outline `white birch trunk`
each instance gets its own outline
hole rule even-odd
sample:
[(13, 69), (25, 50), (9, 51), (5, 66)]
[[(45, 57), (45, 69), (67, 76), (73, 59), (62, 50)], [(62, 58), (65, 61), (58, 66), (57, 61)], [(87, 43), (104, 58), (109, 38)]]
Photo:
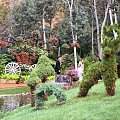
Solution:
[[(69, 8), (70, 20), (71, 30), (72, 34), (73, 44), (75, 42), (75, 38), (73, 30), (73, 26), (72, 19), (73, 21), (72, 10), (73, 4), (73, 0), (71, 0), (71, 5), (69, 1), (70, 0), (67, 0)], [(77, 58), (76, 51), (76, 47), (74, 47), (74, 59), (75, 65), (75, 69), (77, 69)]]
[[(115, 12), (114, 15), (112, 13), (111, 7), (109, 10), (109, 13), (111, 25), (113, 25), (113, 16), (115, 17), (115, 22), (117, 25), (117, 16)], [(117, 36), (117, 32), (116, 34), (115, 30), (113, 30), (114, 37), (116, 40)], [(114, 0), (112, 0), (111, 5), (113, 1), (114, 4)]]
[(96, 1), (97, 0), (94, 0), (94, 12), (96, 21), (97, 33), (97, 38), (98, 50), (98, 54), (101, 59), (100, 50), (100, 39), (99, 26), (98, 18), (97, 14)]
[(93, 23), (93, 17), (92, 19), (92, 56), (94, 56), (94, 36)]
[[(114, 12), (115, 24), (118, 24), (117, 17), (117, 16), (116, 12)], [(111, 1), (114, 3), (115, 3), (115, 0)], [(114, 10), (115, 10), (115, 9), (114, 8)]]
[[(110, 5), (110, 1), (108, 1), (107, 7), (106, 7), (104, 19), (102, 23), (101, 30), (101, 43), (103, 43), (103, 29), (105, 25), (107, 18)], [(102, 46), (100, 52), (101, 58), (102, 60)]]
[(46, 41), (45, 28), (45, 22), (44, 15), (44, 11), (45, 7), (43, 7), (43, 34), (44, 46), (45, 51), (47, 48)]
[(60, 56), (61, 47), (59, 45), (58, 50), (58, 56)]

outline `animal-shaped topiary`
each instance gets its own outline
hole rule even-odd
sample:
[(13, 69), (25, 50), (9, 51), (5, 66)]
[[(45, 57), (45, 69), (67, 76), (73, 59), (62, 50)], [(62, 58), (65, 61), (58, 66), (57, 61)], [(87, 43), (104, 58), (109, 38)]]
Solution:
[[(83, 80), (80, 85), (80, 89), (78, 97), (85, 97), (88, 93), (89, 89), (94, 85), (95, 81), (96, 80), (98, 76), (102, 75), (103, 80), (106, 88), (107, 95), (112, 96), (115, 94), (115, 82), (117, 78), (117, 69), (116, 56), (115, 54), (118, 48), (120, 41), (120, 28), (118, 28), (118, 26), (114, 25), (116, 26), (110, 26), (105, 28), (104, 30), (104, 34), (102, 46), (103, 50), (103, 58), (101, 64), (100, 62), (96, 62), (90, 65), (85, 72), (83, 76)], [(111, 36), (110, 34), (113, 29), (118, 33), (118, 35), (116, 39), (112, 37)]]
[(89, 89), (96, 83), (96, 79), (97, 81), (101, 75), (101, 68), (102, 66), (101, 62), (98, 61), (90, 65), (89, 66), (84, 75), (83, 74), (83, 79), (81, 83), (80, 84), (80, 91), (78, 97), (85, 97), (88, 93)]
[(57, 85), (53, 83), (43, 83), (42, 86), (40, 86), (36, 87), (36, 89), (34, 93), (35, 93), (35, 101), (36, 107), (37, 109), (41, 109), (44, 105), (45, 101), (48, 100), (48, 96), (55, 95), (57, 100), (58, 105), (59, 104), (61, 104), (65, 103), (66, 99), (66, 96), (63, 92), (63, 91), (60, 86)]
[[(117, 25), (113, 26), (110, 26), (104, 29), (104, 37), (103, 35), (104, 41), (102, 45), (103, 50), (103, 54), (102, 67), (103, 65), (102, 72), (103, 79), (106, 89), (107, 95), (112, 96), (115, 94), (115, 81), (116, 81), (118, 77), (117, 72), (117, 67), (116, 56), (116, 52), (119, 46), (120, 40), (120, 27), (119, 29)], [(111, 37), (110, 34), (111, 33), (112, 33), (113, 28), (117, 33), (118, 35), (116, 39)]]

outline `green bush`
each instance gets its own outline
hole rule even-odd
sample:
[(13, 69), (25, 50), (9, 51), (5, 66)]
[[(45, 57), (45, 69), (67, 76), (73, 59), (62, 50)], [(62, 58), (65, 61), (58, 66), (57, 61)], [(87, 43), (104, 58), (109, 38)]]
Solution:
[[(114, 26), (109, 26), (105, 27), (104, 32), (102, 47), (103, 49), (103, 62), (102, 60), (103, 66), (103, 74), (102, 74), (104, 82), (106, 89), (107, 95), (113, 96), (115, 93), (115, 82), (118, 76), (117, 73), (117, 66), (116, 57), (116, 53), (119, 47), (120, 41), (120, 27), (116, 26), (118, 25), (112, 25)], [(117, 32), (118, 36), (115, 40), (113, 37), (109, 36), (109, 34), (113, 29), (113, 27), (116, 32)]]
[(42, 86), (36, 88), (35, 93), (34, 91), (35, 95), (35, 98), (36, 108), (39, 109), (43, 107), (44, 105), (44, 103), (47, 99), (48, 101), (48, 96), (55, 95), (57, 100), (57, 103), (60, 104), (65, 103), (66, 99), (66, 95), (64, 94), (62, 88), (61, 90), (60, 86), (57, 85), (52, 83), (43, 83)]
[(28, 79), (27, 80), (27, 84), (29, 87), (34, 86), (36, 86), (40, 81), (40, 79), (37, 74), (36, 69), (33, 69)]
[(35, 69), (33, 69), (33, 71), (31, 73), (29, 78), (27, 82), (28, 86), (31, 86), (36, 85), (40, 82), (45, 82), (48, 76), (55, 75), (55, 72), (51, 64), (51, 62), (47, 56), (43, 55), (38, 59), (38, 62)]
[(80, 84), (80, 91), (78, 96), (81, 97), (85, 97), (88, 93), (89, 89), (96, 83), (96, 80), (98, 80), (102, 73), (102, 66), (101, 62), (98, 61), (90, 65), (89, 66), (85, 73), (83, 75), (83, 79), (81, 83)]
[(2, 54), (0, 54), (0, 75), (4, 73), (5, 66), (6, 60)]

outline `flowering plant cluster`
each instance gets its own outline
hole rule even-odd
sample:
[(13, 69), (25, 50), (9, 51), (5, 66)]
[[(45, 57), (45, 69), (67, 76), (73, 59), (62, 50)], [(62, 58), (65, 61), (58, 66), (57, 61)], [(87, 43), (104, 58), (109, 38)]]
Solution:
[(77, 76), (78, 74), (77, 70), (73, 69), (69, 69), (71, 70), (68, 70), (66, 74), (72, 76)]
[(35, 51), (31, 48), (26, 47), (22, 48), (21, 47), (13, 50), (13, 54), (15, 58), (19, 65), (20, 64), (25, 64), (29, 65), (34, 64), (37, 59), (38, 59), (38, 55), (36, 51)]

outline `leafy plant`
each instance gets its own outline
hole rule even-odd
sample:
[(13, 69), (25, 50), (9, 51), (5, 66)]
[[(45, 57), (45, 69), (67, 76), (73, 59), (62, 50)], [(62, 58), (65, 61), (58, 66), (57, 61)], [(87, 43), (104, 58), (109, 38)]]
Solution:
[(44, 105), (44, 103), (47, 99), (48, 101), (48, 96), (55, 95), (56, 96), (57, 102), (58, 104), (62, 104), (65, 103), (66, 99), (66, 95), (64, 94), (62, 88), (61, 90), (60, 86), (57, 85), (52, 83), (43, 83), (42, 86), (36, 88), (35, 93), (34, 91), (35, 95), (35, 99), (36, 107), (37, 109), (41, 109)]
[(28, 79), (27, 80), (27, 84), (29, 87), (34, 86), (36, 86), (40, 81), (40, 79), (37, 74), (36, 69), (33, 69)]
[[(103, 36), (104, 38), (102, 46), (103, 48), (103, 63), (102, 61), (103, 65), (103, 74), (102, 74), (104, 82), (106, 89), (107, 95), (113, 96), (115, 93), (115, 82), (118, 77), (117, 72), (117, 67), (116, 56), (116, 52), (119, 47), (120, 41), (120, 30), (119, 32), (120, 28), (118, 26), (114, 25), (113, 26), (109, 26), (105, 27), (104, 32), (104, 36)], [(109, 35), (110, 31), (111, 32), (113, 28), (117, 31), (118, 37), (115, 39), (110, 36)]]
[(44, 55), (43, 55), (39, 58), (36, 69), (38, 77), (39, 77), (41, 81), (45, 78), (52, 75), (55, 75), (55, 72), (51, 64), (50, 65), (50, 61), (48, 57)]
[(29, 75), (25, 76), (22, 76), (22, 74), (20, 78), (20, 75), (15, 74), (2, 74), (0, 77), (0, 78), (5, 79), (8, 81), (10, 80), (14, 80), (18, 81), (18, 79), (24, 78), (22, 79), (27, 80), (29, 77)]
[(48, 80), (51, 81), (55, 79), (55, 76), (48, 76)]
[[(114, 26), (109, 26), (105, 27), (104, 32), (102, 47), (103, 49), (103, 59), (101, 63), (96, 62), (91, 65), (89, 65), (84, 73), (83, 77), (83, 81), (81, 82), (79, 95), (77, 96), (82, 97), (86, 96), (90, 88), (94, 85), (96, 79), (97, 81), (99, 76), (100, 78), (100, 75), (102, 75), (102, 79), (103, 78), (106, 89), (107, 95), (112, 96), (115, 94), (115, 81), (116, 81), (118, 76), (117, 75), (117, 69), (116, 54), (115, 54), (119, 46), (120, 40), (120, 29), (119, 27), (115, 25), (116, 26), (112, 25)], [(115, 39), (108, 34), (113, 30), (113, 28), (117, 31), (118, 37)]]
[(69, 69), (71, 70), (68, 70), (68, 74), (71, 75), (77, 76), (78, 72), (77, 74), (77, 70), (73, 69)]
[(96, 79), (97, 81), (102, 73), (102, 66), (101, 62), (97, 61), (99, 62), (96, 62), (90, 65), (89, 66), (87, 70), (83, 75), (83, 79), (81, 83), (80, 84), (80, 91), (78, 96), (81, 97), (85, 97), (88, 93), (89, 89), (96, 83)]
[(42, 56), (38, 59), (38, 62), (35, 69), (34, 68), (30, 75), (29, 79), (27, 80), (27, 84), (30, 88), (31, 92), (31, 106), (34, 106), (35, 104), (34, 97), (34, 93), (33, 92), (35, 89), (36, 85), (40, 82), (46, 82), (47, 81), (47, 77), (52, 75), (56, 75), (55, 74), (54, 70), (51, 64), (50, 65), (50, 61), (48, 57), (44, 55), (40, 55)]
[(0, 75), (4, 73), (4, 70), (6, 61), (2, 54), (0, 54), (0, 61), (1, 59), (0, 66)]

